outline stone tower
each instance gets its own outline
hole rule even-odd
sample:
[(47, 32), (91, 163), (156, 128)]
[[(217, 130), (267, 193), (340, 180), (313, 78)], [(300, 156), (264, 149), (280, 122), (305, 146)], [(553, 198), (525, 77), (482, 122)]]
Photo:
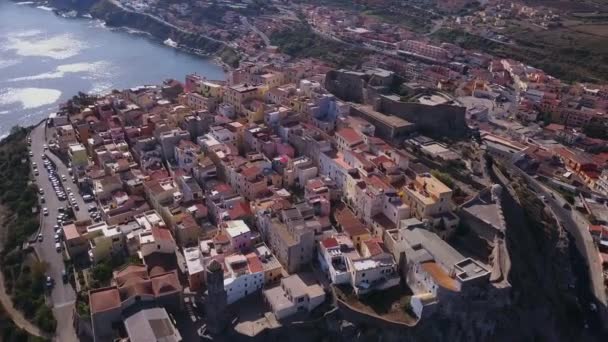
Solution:
[(224, 278), (222, 266), (217, 260), (213, 260), (207, 267), (206, 272), (206, 278), (208, 291), (205, 306), (206, 319), (208, 330), (213, 334), (218, 334), (223, 331), (228, 321), (227, 310), (227, 295), (224, 286)]

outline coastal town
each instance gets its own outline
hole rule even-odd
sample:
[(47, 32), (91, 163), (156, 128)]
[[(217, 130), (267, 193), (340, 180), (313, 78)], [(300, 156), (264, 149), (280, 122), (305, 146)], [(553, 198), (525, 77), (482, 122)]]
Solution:
[[(566, 297), (552, 319), (559, 323), (561, 311), (577, 310), (576, 335), (589, 338), (605, 328), (608, 285), (608, 82), (566, 81), (529, 63), (431, 39), (430, 34), (455, 26), (501, 44), (515, 44), (497, 28), (515, 17), (541, 29), (553, 28), (562, 18), (554, 11), (541, 12), (519, 3), (495, 4), (481, 12), (441, 17), (433, 11), (461, 9), (468, 1), (450, 1), (438, 10), (414, 5), (407, 17), (428, 31), (424, 33), (343, 7), (306, 2), (270, 1), (254, 15), (241, 14), (257, 1), (172, 1), (118, 0), (109, 2), (126, 10), (221, 43), (226, 79), (217, 80), (195, 73), (104, 94), (77, 94), (30, 131), (27, 137), (30, 177), (36, 189), (40, 227), (24, 246), (47, 264), (44, 280), (46, 302), (54, 311), (57, 340), (123, 341), (278, 340), (297, 331), (303, 341), (363, 334), (360, 325), (399, 332), (385, 339), (428, 331), (446, 317), (475, 323), (458, 333), (463, 340), (492, 340), (521, 323), (508, 322), (521, 302), (532, 298), (539, 307)], [(571, 333), (521, 325), (528, 335), (548, 340)], [(172, 35), (161, 39), (166, 45), (197, 52)], [(298, 46), (310, 34), (329, 45)], [(454, 333), (446, 330), (424, 335), (438, 341)], [(319, 322), (334, 319), (341, 323), (322, 328)], [(539, 317), (529, 310), (521, 318)], [(555, 283), (557, 293), (543, 287)], [(533, 289), (514, 289), (524, 283)], [(532, 274), (523, 271), (528, 263)]]

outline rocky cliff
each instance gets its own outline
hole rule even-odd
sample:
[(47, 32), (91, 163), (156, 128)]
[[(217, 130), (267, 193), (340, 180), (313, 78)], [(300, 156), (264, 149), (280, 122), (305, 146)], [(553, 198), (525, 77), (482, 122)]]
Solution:
[(190, 51), (200, 54), (216, 54), (227, 64), (233, 66), (238, 65), (238, 56), (236, 52), (222, 42), (212, 39), (200, 34), (192, 33), (181, 30), (159, 19), (149, 15), (134, 12), (121, 7), (111, 0), (52, 0), (48, 3), (59, 10), (75, 10), (81, 13), (89, 13), (95, 18), (105, 21), (106, 25), (112, 27), (126, 27), (149, 33), (153, 37), (161, 41), (170, 39)]

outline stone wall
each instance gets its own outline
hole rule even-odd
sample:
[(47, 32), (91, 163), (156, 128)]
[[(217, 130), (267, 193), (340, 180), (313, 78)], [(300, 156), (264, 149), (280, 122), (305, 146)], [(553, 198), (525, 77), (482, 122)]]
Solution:
[(465, 119), (466, 108), (452, 105), (437, 105), (433, 106), (417, 103), (404, 102), (393, 99), (386, 96), (380, 96), (380, 100), (378, 107), (380, 112), (397, 116), (408, 121), (415, 123), (419, 131), (423, 134), (436, 137), (441, 136), (456, 138), (464, 137), (467, 133), (467, 127)]

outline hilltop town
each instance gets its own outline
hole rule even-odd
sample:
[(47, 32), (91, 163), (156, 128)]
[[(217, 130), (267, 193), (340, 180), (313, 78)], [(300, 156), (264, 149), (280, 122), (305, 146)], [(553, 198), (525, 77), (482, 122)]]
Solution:
[[(30, 132), (29, 169), (38, 192), (41, 229), (28, 243), (49, 266), (45, 286), (49, 300), (69, 303), (54, 311), (60, 334), (70, 332), (91, 340), (172, 341), (207, 339), (313, 340), (386, 339), (425, 336), (432, 340), (598, 340), (604, 330), (608, 276), (608, 86), (585, 81), (569, 83), (529, 63), (434, 40), (424, 34), (390, 22), (377, 15), (353, 15), (353, 9), (305, 3), (295, 7), (276, 0), (253, 15), (243, 15), (255, 1), (158, 2), (109, 0), (110, 4), (180, 29), (222, 42), (221, 53), (229, 52), (226, 80), (212, 80), (196, 73), (100, 95), (78, 94)], [(222, 9), (192, 25), (192, 13), (212, 5)], [(448, 25), (469, 25), (484, 16), (476, 12)], [(545, 16), (529, 15), (545, 27), (558, 20), (551, 12)], [(447, 20), (431, 19), (424, 25), (438, 33)], [(166, 45), (197, 49), (171, 36)], [(508, 38), (488, 35), (499, 44), (508, 44)], [(531, 12), (515, 4), (508, 11)]]

